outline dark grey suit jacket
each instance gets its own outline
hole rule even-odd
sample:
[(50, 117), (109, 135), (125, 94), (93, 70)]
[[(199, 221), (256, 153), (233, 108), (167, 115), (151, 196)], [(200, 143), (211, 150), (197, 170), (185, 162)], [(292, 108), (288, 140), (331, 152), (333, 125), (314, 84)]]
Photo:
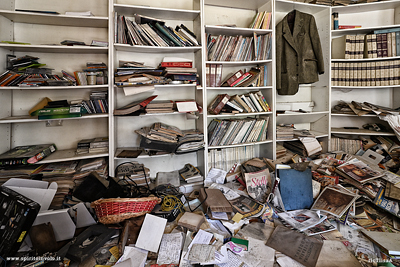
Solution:
[(278, 94), (283, 95), (293, 95), (297, 93), (299, 84), (306, 84), (318, 81), (318, 74), (324, 74), (324, 64), (321, 44), (314, 17), (311, 15), (295, 10), (295, 18), (293, 30), (293, 35), (290, 30), (287, 19), (287, 14), (282, 21), (277, 24), (276, 29), (276, 85)]

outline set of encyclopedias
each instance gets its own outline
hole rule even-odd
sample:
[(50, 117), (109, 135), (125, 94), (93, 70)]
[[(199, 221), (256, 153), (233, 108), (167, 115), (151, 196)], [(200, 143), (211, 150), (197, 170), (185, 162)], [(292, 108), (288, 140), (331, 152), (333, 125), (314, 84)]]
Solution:
[(183, 24), (178, 25), (174, 28), (166, 25), (165, 21), (150, 17), (137, 14), (134, 14), (132, 20), (124, 16), (120, 16), (116, 12), (115, 17), (115, 43), (148, 46), (171, 47), (177, 47), (198, 46), (200, 45), (195, 34)]
[(332, 71), (332, 86), (383, 86), (400, 85), (400, 60), (383, 60), (381, 61), (355, 62), (334, 62), (331, 67)]
[(210, 122), (208, 135), (209, 137), (208, 146), (218, 146), (239, 144), (256, 142), (267, 141), (267, 133), (269, 117), (267, 116), (257, 118), (233, 119), (219, 120), (221, 119), (215, 119)]
[(247, 37), (241, 35), (237, 36), (231, 36), (223, 35), (213, 36), (209, 34), (207, 35), (207, 39), (208, 61), (250, 61), (265, 60), (269, 59), (270, 55), (271, 47), (271, 32), (260, 36), (253, 32), (253, 36)]

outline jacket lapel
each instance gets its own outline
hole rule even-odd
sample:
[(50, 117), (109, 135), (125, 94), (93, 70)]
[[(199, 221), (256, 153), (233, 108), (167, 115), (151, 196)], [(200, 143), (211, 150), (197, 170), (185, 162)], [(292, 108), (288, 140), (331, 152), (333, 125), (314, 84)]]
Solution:
[(297, 52), (297, 49), (291, 32), (287, 21), (287, 16), (285, 16), (282, 22), (282, 35), (283, 37), (296, 52)]
[(300, 12), (297, 9), (296, 12), (294, 25), (293, 32), (293, 36), (292, 34), (289, 27), (287, 20), (287, 16), (285, 16), (282, 22), (283, 23), (282, 28), (283, 26), (283, 37), (291, 46), (298, 53), (297, 49), (296, 38), (303, 26), (303, 17)]
[(303, 29), (304, 20), (301, 12), (297, 11), (296, 12), (295, 21), (294, 25), (293, 34), (294, 41), (297, 40), (298, 36), (298, 35), (301, 31), (302, 27)]

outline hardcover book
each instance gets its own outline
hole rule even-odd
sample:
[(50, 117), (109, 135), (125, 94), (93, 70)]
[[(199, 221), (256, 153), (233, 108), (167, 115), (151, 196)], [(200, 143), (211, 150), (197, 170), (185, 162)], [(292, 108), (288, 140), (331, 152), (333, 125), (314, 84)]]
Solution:
[(0, 166), (11, 165), (32, 164), (38, 162), (52, 153), (56, 151), (56, 147), (55, 144), (41, 144), (37, 145), (18, 146), (0, 155)]

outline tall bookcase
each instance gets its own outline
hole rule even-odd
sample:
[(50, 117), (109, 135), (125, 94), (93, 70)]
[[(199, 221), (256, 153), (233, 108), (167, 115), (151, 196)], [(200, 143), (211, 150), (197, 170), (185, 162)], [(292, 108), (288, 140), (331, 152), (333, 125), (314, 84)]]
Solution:
[[(358, 25), (362, 28), (351, 29), (331, 30), (332, 40), (348, 35), (364, 35), (372, 32), (375, 30), (382, 30), (396, 28), (400, 28), (400, 1), (395, 1), (390, 1), (361, 4), (343, 7), (332, 7), (332, 12), (337, 12), (339, 16), (339, 25)], [(397, 108), (400, 104), (399, 93), (400, 85), (372, 86), (335, 86), (331, 87), (332, 106), (336, 105), (340, 100), (348, 102), (353, 100), (359, 102), (367, 102), (391, 108)], [(348, 137), (369, 136), (394, 136), (393, 132), (385, 121), (381, 120), (376, 115), (366, 115), (362, 116), (331, 113), (331, 135)], [(346, 59), (341, 55), (344, 49), (337, 46), (332, 46), (332, 65), (335, 63), (372, 63), (399, 60), (398, 56), (379, 58)], [(385, 126), (389, 131), (379, 132), (365, 129), (361, 126), (372, 123), (379, 123)], [(358, 129), (346, 129), (343, 127), (358, 127)]]
[[(80, 70), (90, 61), (101, 61), (108, 64), (109, 80), (107, 85), (55, 87), (0, 87), (0, 132), (4, 140), (0, 143), (0, 153), (19, 145), (54, 142), (59, 150), (41, 162), (51, 162), (108, 156), (110, 175), (114, 175), (115, 167), (126, 161), (138, 161), (150, 169), (152, 178), (159, 171), (178, 170), (188, 163), (198, 166), (205, 175), (212, 165), (210, 155), (216, 151), (224, 151), (217, 160), (223, 161), (228, 149), (245, 148), (248, 153), (247, 157), (259, 156), (275, 158), (276, 147), (281, 141), (276, 139), (276, 124), (294, 124), (297, 129), (305, 128), (314, 132), (326, 152), (332, 135), (382, 135), (382, 133), (344, 130), (343, 126), (359, 126), (373, 122), (386, 123), (373, 116), (360, 117), (340, 114), (332, 114), (331, 109), (340, 100), (350, 101), (354, 100), (370, 102), (384, 106), (395, 107), (399, 105), (399, 86), (361, 87), (331, 86), (331, 65), (336, 62), (348, 62), (342, 58), (334, 56), (339, 48), (331, 45), (332, 39), (348, 34), (364, 34), (373, 30), (400, 27), (399, 0), (339, 7), (320, 6), (293, 1), (277, 0), (233, 0), (150, 1), (138, 0), (61, 1), (35, 0), (9, 0), (0, 2), (0, 40), (30, 43), (30, 45), (0, 43), (1, 72), (5, 70), (6, 54), (12, 54), (17, 56), (30, 55), (40, 57), (39, 61), (54, 69), (53, 73), (58, 74), (63, 70), (70, 72)], [(294, 9), (311, 14), (315, 17), (324, 55), (325, 73), (319, 76), (319, 81), (309, 85), (301, 85), (298, 93), (293, 96), (278, 96), (275, 89), (275, 26), (289, 12)], [(200, 85), (158, 85), (153, 91), (126, 97), (121, 89), (114, 86), (114, 72), (121, 59), (143, 62), (147, 65), (157, 66), (166, 55), (192, 59), (199, 73)], [(152, 47), (123, 45), (114, 42), (115, 26), (115, 13), (131, 18), (135, 13), (165, 20), (170, 27), (183, 23), (195, 32), (202, 46), (196, 47)], [(151, 125), (155, 122), (162, 122), (184, 129), (199, 129), (205, 132), (205, 150), (182, 155), (142, 156), (134, 159), (116, 158), (115, 153), (118, 148), (139, 146), (139, 136), (133, 131)], [(259, 34), (272, 34), (271, 56), (266, 61), (212, 62), (207, 59), (206, 34), (252, 36), (254, 31)], [(93, 90), (108, 91), (110, 114), (85, 115), (81, 118), (64, 119), (61, 126), (52, 126), (55, 122), (39, 121), (27, 116), (29, 110), (45, 96), (53, 100), (66, 100), (87, 99)], [(215, 119), (257, 118), (261, 116), (269, 118), (267, 140), (262, 142), (221, 146), (209, 146), (207, 134), (210, 122)], [(157, 114), (134, 117), (117, 117), (112, 115), (113, 110), (137, 99), (143, 99), (151, 95), (157, 95), (157, 100), (172, 100), (195, 99), (204, 109), (197, 119), (187, 119), (185, 114)], [(207, 107), (216, 95), (226, 93), (230, 95), (247, 93), (260, 90), (271, 107), (272, 112), (246, 113), (235, 115), (212, 115), (207, 113)], [(267, 86), (246, 88), (206, 87), (206, 65), (222, 64), (222, 79), (239, 69), (248, 69), (259, 64), (268, 65)], [(108, 136), (110, 140), (109, 153), (76, 156), (74, 152), (78, 141), (85, 138)], [(271, 28), (266, 30), (254, 30), (247, 28), (256, 14), (262, 11), (272, 12)], [(109, 48), (84, 46), (62, 46), (57, 44), (66, 39), (83, 41), (88, 44), (93, 40), (109, 41)], [(359, 24), (363, 28), (346, 30), (331, 30), (331, 12), (338, 12), (340, 24)], [(95, 17), (66, 16), (64, 11), (84, 11), (91, 10)], [(34, 10), (44, 6), (47, 11), (58, 11), (60, 15), (23, 12), (14, 9)], [(277, 114), (277, 110), (294, 110), (306, 107), (311, 112)], [(349, 62), (371, 62), (379, 59), (360, 59)], [(227, 27), (234, 23), (236, 27)]]
[[(110, 116), (110, 173), (114, 175), (114, 169), (118, 164), (128, 161), (136, 161), (144, 164), (150, 171), (151, 178), (155, 176), (158, 171), (171, 171), (181, 169), (187, 163), (197, 166), (204, 172), (204, 151), (195, 152), (180, 155), (170, 154), (155, 156), (141, 155), (136, 159), (119, 158), (115, 156), (116, 149), (127, 147), (138, 147), (140, 143), (140, 136), (133, 131), (145, 127), (149, 127), (156, 122), (160, 122), (177, 127), (181, 129), (199, 129), (203, 131), (203, 120), (201, 114), (198, 119), (187, 119), (186, 114), (177, 112), (168, 114), (149, 114), (138, 116)], [(182, 23), (194, 32), (200, 42), (204, 45), (203, 14), (203, 0), (183, 1), (150, 1), (130, 0), (111, 0), (110, 8), (119, 15), (132, 19), (134, 13), (164, 20), (167, 25), (173, 27)], [(202, 82), (202, 62), (203, 46), (189, 47), (168, 47), (134, 46), (115, 43), (112, 37), (110, 41), (110, 47), (113, 52), (110, 67), (110, 77), (114, 77), (114, 71), (120, 60), (142, 62), (146, 65), (157, 67), (164, 57), (180, 57), (192, 60)], [(110, 80), (111, 102), (110, 109), (118, 108), (139, 99), (144, 99), (152, 95), (157, 95), (156, 100), (177, 100), (194, 99), (203, 107), (203, 85), (185, 84), (175, 85), (171, 84), (161, 85), (156, 85), (155, 90), (130, 96), (125, 96), (122, 89), (113, 86), (114, 82)], [(114, 25), (111, 33), (114, 37)]]
[[(287, 14), (293, 10), (297, 10), (314, 16), (316, 23), (320, 39), (323, 53), (325, 73), (319, 76), (319, 81), (311, 84), (300, 84), (298, 93), (294, 95), (280, 95), (276, 94), (276, 103), (275, 101), (276, 110), (284, 110), (286, 111), (303, 109), (308, 113), (293, 112), (287, 112), (276, 115), (276, 125), (283, 124), (294, 124), (295, 129), (307, 129), (316, 136), (319, 142), (321, 142), (325, 152), (328, 150), (330, 121), (330, 112), (331, 108), (330, 99), (330, 26), (331, 11), (329, 6), (314, 5), (310, 4), (281, 0), (275, 0), (275, 24), (278, 24)], [(298, 140), (297, 139), (279, 140), (278, 143), (282, 141), (287, 142)]]
[[(60, 42), (64, 40), (80, 40), (88, 44), (93, 40), (108, 41), (108, 6), (106, 0), (81, 2), (76, 0), (66, 2), (58, 0), (52, 2), (41, 0), (34, 1), (20, 0), (9, 0), (0, 2), (0, 40), (5, 41), (29, 43), (29, 45), (0, 43), (0, 50), (1, 72), (5, 71), (7, 53), (20, 57), (26, 55), (39, 57), (39, 62), (53, 69), (53, 74), (61, 74), (61, 69), (70, 73), (84, 69), (87, 62), (108, 62), (108, 48), (84, 46), (60, 46)], [(86, 115), (80, 118), (64, 119), (61, 126), (55, 126), (58, 121), (39, 121), (28, 116), (28, 111), (45, 97), (55, 100), (66, 100), (89, 99), (90, 92), (94, 90), (108, 91), (108, 84), (103, 85), (85, 86), (9, 87), (0, 87), (0, 132), (3, 138), (0, 144), (0, 151), (4, 152), (16, 146), (34, 144), (55, 143), (58, 150), (40, 163), (109, 156), (105, 153), (76, 156), (75, 152), (78, 141), (85, 138), (108, 136), (108, 114), (102, 114)], [(90, 9), (95, 16), (89, 17), (68, 16), (63, 14), (67, 11), (86, 11)], [(38, 6), (48, 11), (55, 11), (60, 14), (49, 14), (15, 11), (16, 9), (31, 10), (38, 10)]]
[[(256, 0), (246, 1), (237, 1), (219, 0), (217, 1), (205, 0), (205, 32), (215, 36), (221, 35), (251, 37), (255, 33), (258, 35), (272, 35), (270, 56), (268, 59), (247, 61), (209, 61), (205, 52), (203, 67), (204, 70), (208, 64), (218, 64), (222, 65), (222, 81), (240, 69), (247, 71), (252, 67), (267, 65), (267, 82), (266, 86), (256, 87), (206, 87), (204, 94), (206, 106), (219, 94), (238, 95), (246, 94), (250, 92), (261, 91), (272, 110), (271, 112), (240, 113), (236, 115), (214, 115), (204, 112), (204, 130), (209, 131), (210, 122), (214, 119), (238, 119), (267, 117), (269, 120), (267, 134), (267, 140), (258, 142), (233, 144), (234, 145), (210, 145), (210, 140), (205, 136), (207, 163), (206, 171), (212, 166), (224, 169), (229, 172), (230, 164), (236, 162), (225, 162), (228, 160), (245, 156), (249, 159), (256, 156), (273, 158), (275, 153), (274, 138), (274, 129), (275, 121), (273, 116), (275, 108), (274, 101), (275, 97), (274, 88), (274, 56), (273, 17), (273, 1), (260, 1)], [(271, 12), (272, 16), (270, 29), (252, 29), (248, 28), (257, 13), (262, 11)], [(233, 24), (236, 27), (229, 27)]]

